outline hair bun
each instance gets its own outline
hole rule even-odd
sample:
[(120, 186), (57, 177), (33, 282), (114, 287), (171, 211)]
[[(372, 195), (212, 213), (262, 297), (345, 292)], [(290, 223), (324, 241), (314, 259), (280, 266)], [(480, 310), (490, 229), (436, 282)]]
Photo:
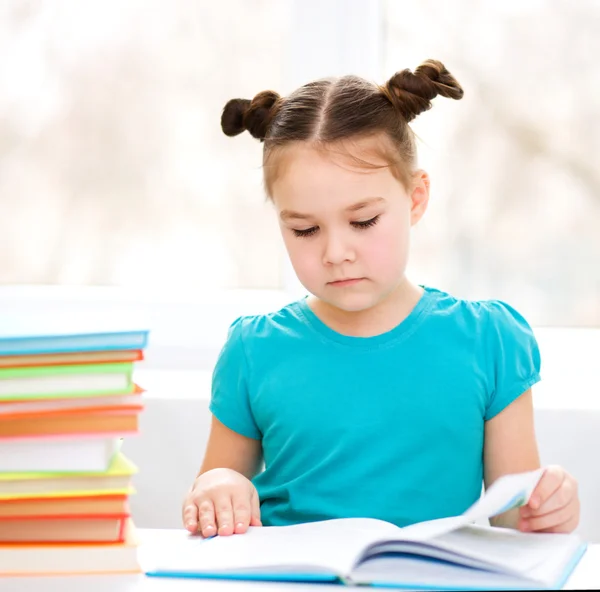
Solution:
[(408, 123), (422, 112), (431, 108), (431, 101), (438, 95), (458, 100), (463, 97), (464, 91), (460, 85), (440, 61), (433, 60), (426, 60), (413, 73), (407, 69), (398, 72), (391, 77), (384, 87), (385, 93)]
[(226, 135), (231, 137), (240, 134), (246, 129), (244, 121), (244, 118), (251, 101), (246, 99), (231, 99), (226, 104), (223, 110), (221, 118), (221, 126), (223, 131)]
[(245, 99), (232, 99), (225, 104), (221, 118), (221, 126), (224, 133), (229, 136), (235, 136), (246, 130), (254, 137), (262, 141), (265, 139), (269, 125), (272, 120), (280, 99), (280, 95), (273, 91), (262, 91), (255, 96), (252, 101)]

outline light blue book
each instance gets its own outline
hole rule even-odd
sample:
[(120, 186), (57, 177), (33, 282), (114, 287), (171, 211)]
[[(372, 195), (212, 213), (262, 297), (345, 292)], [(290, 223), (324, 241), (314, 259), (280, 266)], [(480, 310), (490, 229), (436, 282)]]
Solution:
[(346, 518), (280, 527), (251, 527), (244, 535), (220, 536), (207, 539), (181, 531), (171, 531), (154, 553), (146, 554), (141, 568), (151, 577), (200, 578), (275, 581), (323, 582), (418, 590), (433, 590), (561, 589), (588, 546), (573, 534), (526, 533), (474, 523), (526, 503), (541, 475), (541, 470), (528, 473), (505, 476), (494, 483), (480, 500), (460, 516), (428, 521), (402, 528), (381, 520), (366, 518)]
[(0, 313), (0, 356), (31, 354), (42, 354), (91, 351), (140, 350), (146, 347), (149, 333), (148, 329), (134, 324), (131, 320), (106, 317), (102, 318), (79, 314), (67, 314), (61, 315), (39, 314), (4, 315)]

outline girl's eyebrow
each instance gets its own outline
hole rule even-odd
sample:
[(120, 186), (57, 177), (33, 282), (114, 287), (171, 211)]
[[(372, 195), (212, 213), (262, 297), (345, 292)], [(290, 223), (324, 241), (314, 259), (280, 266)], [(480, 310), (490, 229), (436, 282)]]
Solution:
[[(373, 204), (383, 202), (386, 200), (381, 197), (370, 197), (349, 206), (344, 210), (347, 212), (353, 212), (358, 211)], [(300, 219), (302, 220), (312, 218), (313, 216), (309, 214), (305, 214), (288, 210), (283, 210), (280, 214), (280, 219), (283, 221), (287, 221), (291, 219)]]

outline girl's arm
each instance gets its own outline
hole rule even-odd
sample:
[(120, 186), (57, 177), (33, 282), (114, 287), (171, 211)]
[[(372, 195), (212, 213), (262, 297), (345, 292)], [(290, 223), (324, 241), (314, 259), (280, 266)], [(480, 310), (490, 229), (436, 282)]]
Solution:
[[(484, 458), (484, 476), (486, 489), (498, 478), (505, 474), (523, 472), (538, 469), (541, 465), (534, 430), (532, 395), (530, 388), (496, 416), (486, 422), (485, 429)], [(524, 531), (567, 533), (572, 532), (579, 524), (580, 510), (577, 481), (560, 466), (548, 466), (545, 470), (527, 505), (491, 519), (491, 525), (514, 528)]]
[[(486, 489), (498, 478), (507, 474), (525, 472), (540, 468), (540, 461), (534, 428), (534, 418), (531, 388), (494, 417), (485, 423), (484, 450), (484, 480)], [(490, 521), (493, 526), (500, 526), (518, 529), (520, 515), (518, 508), (501, 515), (493, 517)]]
[(261, 441), (244, 436), (230, 429), (213, 416), (210, 433), (204, 458), (201, 468), (183, 503), (182, 516), (186, 528), (192, 532), (200, 531), (205, 536), (240, 534), (245, 532), (249, 526), (260, 526), (260, 500), (256, 489), (250, 480), (260, 469), (262, 457)]
[(239, 473), (251, 480), (259, 471), (262, 461), (262, 448), (260, 440), (246, 437), (228, 428), (214, 416), (212, 416), (211, 428), (202, 466), (197, 476), (216, 468), (229, 468)]

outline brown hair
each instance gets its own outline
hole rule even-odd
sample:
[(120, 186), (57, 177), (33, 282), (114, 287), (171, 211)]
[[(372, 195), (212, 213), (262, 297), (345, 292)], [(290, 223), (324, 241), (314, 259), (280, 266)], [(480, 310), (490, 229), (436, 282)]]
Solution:
[[(382, 155), (394, 174), (408, 187), (416, 159), (416, 150), (414, 134), (408, 124), (419, 114), (431, 108), (431, 100), (438, 95), (459, 100), (463, 97), (463, 89), (440, 61), (426, 60), (413, 72), (407, 69), (397, 72), (382, 87), (357, 76), (321, 79), (304, 85), (285, 98), (273, 91), (262, 91), (252, 99), (231, 99), (224, 107), (221, 119), (222, 131), (229, 136), (236, 136), (245, 130), (264, 143), (263, 162), (267, 195), (270, 196), (276, 172), (272, 158), (292, 143), (309, 142), (320, 148), (327, 148), (334, 144), (356, 139), (377, 137), (380, 141), (383, 133), (389, 142), (377, 142), (376, 150)], [(376, 166), (353, 156), (364, 165), (372, 167)]]

